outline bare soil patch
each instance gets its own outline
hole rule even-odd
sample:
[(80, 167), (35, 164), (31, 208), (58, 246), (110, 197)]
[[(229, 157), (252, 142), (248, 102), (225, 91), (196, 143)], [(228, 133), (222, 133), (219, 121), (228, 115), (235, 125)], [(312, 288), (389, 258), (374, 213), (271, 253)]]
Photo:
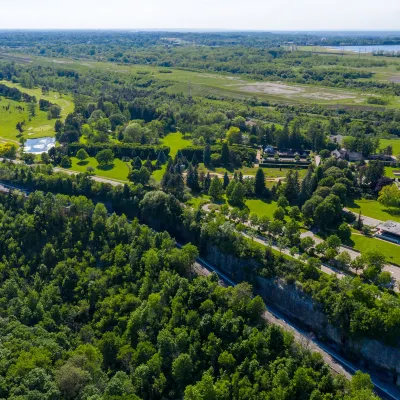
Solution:
[(253, 93), (261, 93), (273, 95), (282, 95), (288, 97), (293, 97), (297, 96), (317, 100), (334, 100), (353, 99), (357, 97), (354, 94), (346, 92), (338, 92), (309, 88), (299, 87), (301, 86), (288, 85), (280, 83), (266, 82), (258, 82), (256, 83), (241, 85), (235, 85), (240, 87), (241, 90)]

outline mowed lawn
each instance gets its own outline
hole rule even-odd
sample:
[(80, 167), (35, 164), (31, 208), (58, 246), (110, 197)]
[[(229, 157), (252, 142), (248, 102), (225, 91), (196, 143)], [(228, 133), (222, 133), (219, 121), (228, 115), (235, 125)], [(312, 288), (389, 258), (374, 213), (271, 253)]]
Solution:
[[(48, 120), (47, 116), (47, 112), (39, 110), (39, 106), (36, 107), (36, 116), (31, 118), (29, 116), (27, 103), (23, 102), (17, 102), (4, 97), (0, 96), (0, 139), (16, 143), (19, 143), (18, 136), (19, 132), (16, 128), (16, 124), (25, 120), (24, 130), (23, 134), (26, 139), (50, 136), (52, 138), (55, 134), (54, 129), (55, 119)], [(49, 95), (42, 95), (41, 89), (27, 89), (23, 88), (18, 84), (14, 84), (7, 81), (0, 81), (0, 83), (4, 84), (8, 86), (17, 88), (25, 93), (36, 96), (37, 100), (41, 99), (49, 100), (54, 104), (58, 104), (62, 109), (61, 113), (62, 119), (65, 119), (66, 115), (74, 110), (74, 105), (70, 97), (60, 98), (56, 92), (50, 92)]]
[(387, 146), (391, 145), (393, 149), (393, 155), (396, 156), (400, 155), (400, 139), (380, 139), (380, 149), (386, 148)]
[[(171, 148), (169, 154), (173, 159), (178, 152), (178, 151), (192, 145), (192, 141), (190, 140), (184, 139), (182, 133), (178, 132), (168, 134), (165, 138), (161, 140), (161, 144), (165, 145)], [(152, 177), (157, 181), (161, 181), (166, 169), (166, 165), (163, 165), (161, 169), (156, 170), (152, 173)]]
[(257, 199), (248, 199), (245, 204), (249, 208), (250, 212), (250, 213), (254, 213), (258, 215), (259, 216), (265, 216), (265, 215), (271, 218), (273, 217), (273, 215), (274, 211), (278, 208), (277, 203), (273, 201), (268, 202)]
[(345, 206), (357, 215), (361, 212), (361, 214), (369, 217), (384, 221), (388, 220), (392, 220), (400, 222), (400, 213), (396, 213), (396, 212), (386, 208), (380, 204), (377, 200), (368, 200), (362, 199), (358, 200), (355, 200)]
[(184, 149), (184, 148), (192, 145), (192, 141), (190, 140), (184, 139), (182, 133), (178, 132), (174, 132), (176, 133), (171, 133), (166, 136), (161, 140), (161, 144), (165, 145), (169, 147), (170, 147), (170, 152), (169, 154), (173, 159), (179, 150)]
[(117, 180), (126, 181), (127, 183), (128, 179), (129, 169), (126, 163), (119, 159), (118, 158), (114, 159), (113, 165), (109, 167), (103, 168), (99, 168), (97, 160), (93, 157), (89, 158), (83, 162), (81, 162), (75, 157), (71, 157), (72, 165), (71, 170), (79, 172), (87, 172), (87, 167), (92, 167), (96, 170), (94, 172), (96, 175)]
[(351, 239), (354, 244), (354, 248), (359, 251), (363, 254), (365, 252), (369, 250), (378, 250), (383, 253), (386, 257), (387, 261), (391, 263), (400, 264), (400, 246), (393, 244), (389, 242), (371, 237), (361, 236), (363, 235), (352, 234)]

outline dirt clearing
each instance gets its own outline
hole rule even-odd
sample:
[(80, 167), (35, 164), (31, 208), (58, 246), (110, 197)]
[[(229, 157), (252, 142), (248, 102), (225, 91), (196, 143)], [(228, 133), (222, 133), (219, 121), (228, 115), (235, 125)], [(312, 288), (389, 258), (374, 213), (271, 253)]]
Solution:
[(301, 97), (316, 100), (332, 100), (355, 99), (357, 95), (347, 92), (338, 92), (330, 90), (310, 87), (304, 88), (306, 87), (287, 85), (282, 83), (262, 82), (257, 82), (257, 83), (242, 85), (229, 85), (238, 87), (241, 90), (246, 92), (267, 94), (272, 95), (279, 95), (290, 98), (293, 97)]

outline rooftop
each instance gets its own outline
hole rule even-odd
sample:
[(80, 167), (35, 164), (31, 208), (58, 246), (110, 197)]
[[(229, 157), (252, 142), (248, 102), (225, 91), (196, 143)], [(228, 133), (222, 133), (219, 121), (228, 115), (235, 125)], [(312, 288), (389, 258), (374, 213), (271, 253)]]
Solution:
[(389, 220), (385, 222), (378, 225), (377, 228), (386, 232), (388, 232), (400, 236), (400, 223)]

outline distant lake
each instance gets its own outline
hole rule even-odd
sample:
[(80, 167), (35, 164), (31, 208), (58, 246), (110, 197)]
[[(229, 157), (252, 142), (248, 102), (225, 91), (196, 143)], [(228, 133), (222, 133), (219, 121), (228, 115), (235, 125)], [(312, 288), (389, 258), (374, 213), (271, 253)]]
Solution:
[(371, 53), (375, 51), (397, 52), (400, 52), (400, 45), (371, 45), (367, 46), (323, 46), (329, 49), (341, 50), (354, 52), (359, 53), (357, 52), (366, 53)]
[(49, 149), (55, 146), (55, 138), (49, 137), (42, 137), (44, 138), (29, 139), (26, 141), (25, 146), (24, 148), (25, 152), (30, 153), (40, 154), (44, 152), (48, 152)]

